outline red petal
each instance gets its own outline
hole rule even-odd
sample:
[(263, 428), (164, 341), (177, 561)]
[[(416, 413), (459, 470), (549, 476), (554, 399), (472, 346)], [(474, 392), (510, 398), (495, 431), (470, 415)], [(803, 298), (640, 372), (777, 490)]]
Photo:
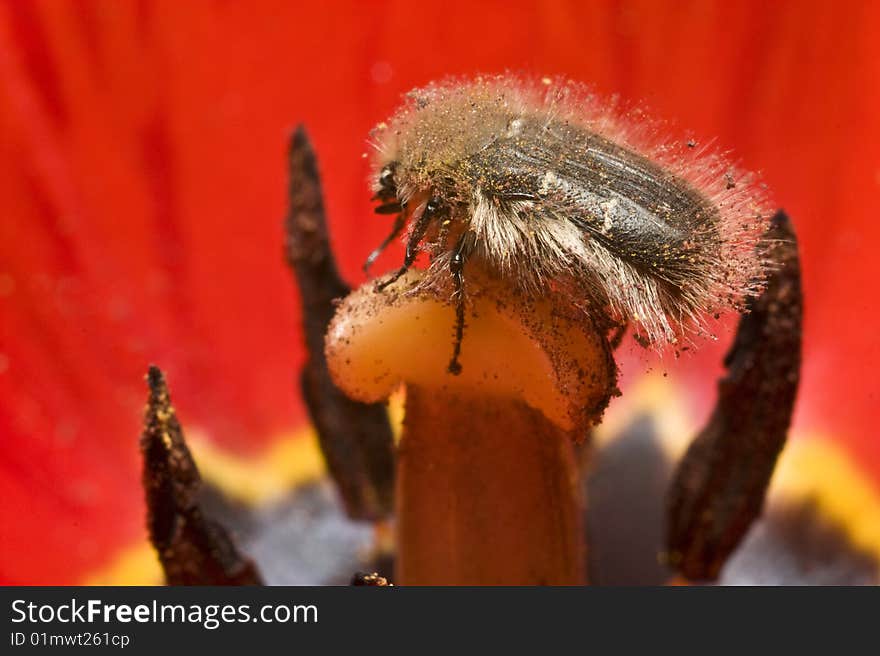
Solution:
[[(777, 199), (795, 219), (803, 245), (808, 305), (804, 384), (798, 425), (838, 435), (880, 480), (880, 442), (872, 438), (877, 402), (872, 383), (880, 363), (871, 248), (878, 237), (880, 70), (880, 6), (765, 2), (663, 6), (659, 3), (574, 3), (543, 8), (507, 3), (438, 2), (427, 7), (409, 2), (357, 3), (333, 9), (298, 3), (6, 3), (0, 10), (0, 163), (0, 395), (0, 480), (2, 540), (0, 579), (18, 582), (71, 582), (143, 531), (135, 447), (144, 392), (141, 377), (149, 361), (166, 368), (182, 420), (241, 452), (256, 448), (304, 419), (294, 384), (300, 358), (295, 292), (281, 258), (285, 138), (295, 122), (306, 121), (321, 155), (336, 246), (351, 280), (360, 280), (358, 265), (388, 227), (370, 214), (362, 154), (368, 129), (393, 109), (400, 92), (441, 75), (508, 68), (569, 75), (633, 100), (645, 99), (659, 114), (735, 150), (748, 167), (761, 168)], [(719, 351), (683, 365), (710, 391)]]

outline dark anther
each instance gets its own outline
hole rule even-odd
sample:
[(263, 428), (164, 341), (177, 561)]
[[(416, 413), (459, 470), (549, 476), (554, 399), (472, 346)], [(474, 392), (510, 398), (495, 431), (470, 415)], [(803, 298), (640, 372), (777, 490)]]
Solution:
[(801, 358), (802, 302), (800, 268), (795, 234), (787, 217), (780, 211), (773, 219), (767, 238), (775, 268), (763, 293), (749, 304), (749, 312), (740, 319), (734, 343), (725, 360), (727, 375), (719, 381), (717, 403), (709, 422), (693, 441), (677, 469), (668, 498), (667, 557), (671, 565), (693, 580), (715, 580), (726, 560), (743, 538), (754, 520), (761, 514), (766, 491), (779, 454), (784, 446), (798, 388)]
[(359, 519), (375, 519), (387, 516), (391, 512), (394, 470), (393, 438), (385, 407), (381, 404), (366, 404), (353, 401), (336, 388), (330, 377), (324, 354), (324, 335), (335, 311), (334, 300), (347, 295), (351, 289), (339, 276), (329, 243), (322, 194), (314, 153), (303, 128), (299, 126), (290, 142), (289, 157), (290, 178), (288, 215), (286, 221), (286, 257), (299, 286), (308, 359), (300, 377), (303, 395), (329, 471), (337, 486), (349, 516)]
[(358, 572), (352, 577), (351, 584), (353, 586), (389, 587), (394, 586), (386, 578), (381, 576), (377, 572), (369, 573)]
[(221, 525), (205, 516), (199, 502), (201, 483), (200, 475), (185, 442), (162, 372), (156, 366), (150, 366), (147, 377), (149, 392), (140, 447), (143, 459), (143, 485), (146, 497), (148, 533), (169, 585), (261, 585), (262, 581), (256, 566), (248, 557), (240, 552), (230, 535)]

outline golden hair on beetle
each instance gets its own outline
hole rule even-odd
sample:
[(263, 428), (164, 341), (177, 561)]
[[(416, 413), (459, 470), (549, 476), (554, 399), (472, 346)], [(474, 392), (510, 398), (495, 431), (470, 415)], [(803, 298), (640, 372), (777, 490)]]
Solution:
[(455, 285), (457, 316), (456, 339), (450, 371), (456, 374), (464, 320), (465, 269), (471, 265), (531, 293), (563, 292), (602, 326), (633, 324), (641, 340), (660, 346), (702, 326), (702, 317), (729, 309), (742, 310), (745, 299), (759, 291), (766, 274), (764, 237), (770, 214), (763, 188), (752, 175), (739, 171), (725, 155), (685, 142), (660, 140), (660, 126), (638, 109), (623, 112), (614, 101), (603, 101), (583, 85), (569, 81), (499, 75), (435, 83), (408, 93), (403, 107), (371, 133), (376, 150), (372, 183), (380, 214), (397, 214), (391, 236), (368, 258), (367, 265), (405, 228), (407, 251), (403, 267), (379, 284), (382, 289), (397, 280), (413, 263), (420, 249), (431, 254), (428, 280), (451, 276)]

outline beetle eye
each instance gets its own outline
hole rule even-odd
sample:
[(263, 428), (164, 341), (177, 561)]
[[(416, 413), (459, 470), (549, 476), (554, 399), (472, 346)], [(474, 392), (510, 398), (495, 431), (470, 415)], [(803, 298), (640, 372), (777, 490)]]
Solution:
[(383, 188), (387, 189), (395, 187), (394, 176), (394, 168), (391, 164), (384, 166), (381, 171), (379, 179), (379, 185)]
[(426, 208), (426, 212), (431, 213), (435, 213), (440, 209), (441, 205), (441, 199), (437, 197), (432, 197), (428, 202)]

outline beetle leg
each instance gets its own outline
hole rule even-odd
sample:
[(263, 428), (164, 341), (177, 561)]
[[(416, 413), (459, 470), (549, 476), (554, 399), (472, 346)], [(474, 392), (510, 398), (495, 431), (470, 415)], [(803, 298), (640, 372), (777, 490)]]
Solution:
[(376, 291), (381, 291), (398, 280), (403, 275), (407, 272), (414, 262), (418, 254), (418, 246), (425, 234), (430, 223), (436, 216), (435, 212), (431, 212), (426, 208), (416, 220), (407, 241), (404, 263), (392, 276), (377, 284)]
[(401, 211), (396, 218), (391, 232), (382, 242), (379, 246), (370, 253), (363, 266), (364, 272), (368, 274), (370, 268), (375, 261), (391, 242), (396, 239), (402, 230), (405, 224), (405, 216)]
[(459, 238), (450, 260), (450, 271), (453, 277), (456, 317), (453, 352), (448, 368), (449, 374), (458, 375), (462, 369), (459, 360), (463, 338), (465, 323), (465, 311), (464, 278), (463, 272), (465, 263), (474, 246), (474, 233), (466, 232)]

